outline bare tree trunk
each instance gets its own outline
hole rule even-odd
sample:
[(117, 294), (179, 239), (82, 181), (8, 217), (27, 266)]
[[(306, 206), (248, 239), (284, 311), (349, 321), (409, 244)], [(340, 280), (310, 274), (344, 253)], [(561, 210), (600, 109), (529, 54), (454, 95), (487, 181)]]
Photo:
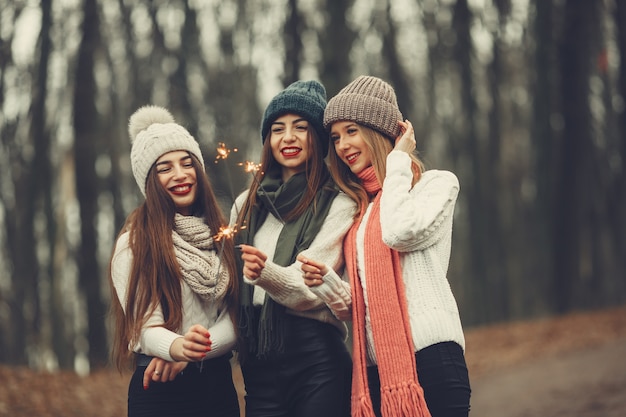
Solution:
[(336, 1), (338, 0), (326, 0), (324, 8), (329, 12), (326, 15), (329, 20), (325, 26), (325, 30), (319, 34), (320, 40), (320, 48), (323, 54), (322, 67), (320, 70), (320, 76), (326, 88), (329, 99), (334, 96), (337, 92), (351, 81), (350, 67), (347, 63), (355, 36), (354, 32), (350, 30), (349, 26), (346, 21), (346, 16), (347, 12), (352, 6), (354, 0)]
[(97, 240), (96, 219), (98, 211), (98, 199), (100, 186), (95, 169), (96, 158), (100, 150), (98, 113), (95, 107), (96, 85), (94, 74), (94, 66), (99, 44), (99, 19), (96, 0), (84, 0), (84, 16), (82, 26), (82, 39), (79, 47), (74, 100), (74, 107), (76, 190), (80, 206), (81, 232), (81, 244), (78, 252), (79, 278), (80, 288), (84, 292), (87, 315), (87, 329), (89, 348), (89, 362), (92, 367), (101, 367), (107, 363), (108, 353), (106, 333), (103, 319), (106, 313), (101, 292), (101, 271), (97, 258)]
[(299, 79), (300, 75), (300, 62), (303, 58), (301, 53), (303, 46), (301, 35), (302, 34), (301, 27), (307, 23), (300, 16), (297, 7), (298, 0), (288, 0), (288, 13), (287, 20), (284, 27), (285, 61), (285, 71), (283, 83), (286, 86)]
[(396, 45), (397, 43), (397, 31), (392, 20), (390, 3), (388, 0), (384, 15), (377, 21), (383, 36), (383, 45), (382, 49), (384, 57), (384, 61), (388, 64), (389, 81), (394, 87), (396, 94), (399, 107), (405, 118), (410, 118), (414, 122), (413, 113), (415, 104), (412, 99), (412, 89), (402, 67)]
[[(626, 295), (626, 258), (626, 217), (623, 212), (626, 205), (626, 111), (622, 110), (619, 116), (619, 128), (617, 134), (617, 153), (621, 162), (621, 168), (617, 174), (610, 190), (609, 212), (613, 233), (612, 237), (617, 258), (621, 263), (618, 276), (614, 277), (616, 283), (615, 294), (618, 302), (624, 302)], [(619, 51), (620, 60), (618, 88), (622, 100), (626, 100), (626, 0), (616, 0), (614, 18), (617, 31), (617, 44)]]
[(564, 10), (564, 27), (559, 51), (560, 63), (562, 110), (564, 125), (560, 146), (561, 163), (557, 171), (556, 192), (557, 200), (554, 213), (556, 274), (553, 291), (554, 304), (558, 312), (566, 312), (573, 307), (576, 286), (581, 284), (582, 273), (580, 268), (583, 263), (590, 262), (589, 254), (581, 250), (583, 232), (584, 216), (588, 206), (585, 197), (586, 177), (591, 174), (590, 157), (594, 151), (591, 146), (591, 116), (588, 97), (592, 55), (590, 42), (592, 26), (597, 23), (592, 21), (597, 18), (597, 3), (580, 0), (567, 0)]
[(37, 74), (37, 86), (33, 102), (33, 139), (35, 150), (34, 168), (39, 171), (36, 175), (37, 191), (42, 197), (43, 209), (46, 220), (46, 243), (48, 251), (48, 265), (42, 265), (41, 281), (45, 279), (49, 282), (50, 293), (42, 295), (47, 302), (43, 303), (46, 312), (37, 322), (49, 323), (49, 334), (41, 334), (40, 339), (46, 339), (44, 343), (50, 343), (60, 366), (67, 369), (72, 367), (74, 363), (74, 350), (72, 345), (68, 346), (67, 340), (72, 338), (71, 326), (66, 326), (67, 320), (66, 302), (62, 299), (62, 295), (58, 290), (62, 285), (63, 277), (59, 275), (55, 262), (58, 238), (57, 220), (52, 195), (55, 178), (51, 164), (51, 137), (46, 125), (47, 116), (46, 111), (49, 59), (50, 52), (52, 47), (50, 32), (52, 24), (52, 2), (42, 2), (41, 6), (42, 16), (42, 23), (39, 42), (39, 62)]
[[(5, 160), (11, 170), (12, 183), (6, 187), (12, 186), (12, 190), (6, 190), (2, 196), (4, 210), (6, 238), (11, 284), (4, 301), (8, 307), (8, 316), (6, 332), (2, 334), (2, 354), (5, 361), (17, 365), (26, 365), (28, 361), (27, 350), (34, 342), (37, 335), (35, 318), (39, 315), (38, 283), (39, 269), (35, 250), (36, 246), (34, 219), (38, 201), (37, 182), (37, 172), (31, 157), (25, 154), (25, 148), (31, 147), (29, 132), (25, 135), (21, 134), (20, 123), (30, 123), (19, 118), (14, 121), (5, 121), (0, 136), (5, 154)], [(6, 43), (0, 42), (0, 66), (3, 84), (5, 79), (4, 75), (7, 69), (14, 65), (10, 49), (12, 34)], [(22, 6), (17, 5), (12, 9), (15, 19), (21, 12)], [(0, 103), (4, 103), (4, 97), (0, 96)]]
[(245, 32), (252, 22), (248, 21), (247, 0), (237, 0), (238, 15), (237, 24), (233, 27), (220, 27), (220, 49), (221, 63), (206, 68), (209, 79), (209, 89), (205, 95), (205, 103), (215, 117), (215, 130), (220, 136), (211, 139), (211, 148), (216, 154), (207, 153), (205, 159), (211, 162), (211, 157), (217, 154), (216, 148), (221, 141), (230, 149), (238, 148), (238, 154), (232, 154), (229, 158), (218, 163), (207, 163), (207, 169), (216, 193), (225, 200), (224, 196), (228, 197), (228, 204), (223, 204), (223, 210), (228, 214), (236, 197), (247, 185), (249, 178), (237, 164), (246, 156), (251, 143), (261, 143), (259, 132), (256, 128), (251, 133), (248, 126), (259, 126), (260, 115), (263, 111), (258, 108), (256, 92), (258, 88), (256, 70), (252, 65), (237, 65), (235, 46), (235, 39), (238, 33)]
[(491, 108), (488, 115), (489, 125), (486, 148), (485, 162), (480, 165), (488, 168), (482, 170), (485, 190), (490, 190), (491, 197), (483, 195), (484, 218), (489, 219), (485, 224), (486, 241), (489, 245), (486, 249), (490, 255), (487, 267), (491, 284), (492, 302), (495, 317), (501, 320), (511, 317), (511, 307), (519, 303), (518, 299), (523, 298), (523, 292), (511, 293), (509, 289), (516, 278), (516, 274), (507, 271), (508, 254), (507, 250), (514, 250), (517, 245), (513, 244), (511, 236), (504, 232), (500, 210), (505, 193), (503, 191), (509, 185), (505, 182), (509, 177), (504, 172), (501, 161), (501, 141), (503, 136), (502, 121), (503, 117), (501, 87), (504, 83), (503, 45), (499, 33), (504, 33), (504, 26), (510, 7), (507, 0), (497, 0), (495, 3), (498, 10), (498, 25), (494, 36), (492, 60), (487, 69), (487, 82), (492, 102)]
[[(458, 139), (459, 143), (465, 144), (462, 154), (467, 155), (471, 178), (464, 187), (465, 192), (468, 196), (470, 249), (471, 269), (467, 272), (470, 278), (474, 283), (474, 293), (472, 297), (474, 302), (474, 318), (476, 322), (484, 322), (487, 318), (496, 319), (492, 312), (492, 305), (486, 301), (498, 296), (497, 294), (492, 294), (489, 290), (493, 288), (493, 279), (498, 277), (492, 277), (488, 275), (488, 262), (492, 261), (486, 252), (489, 248), (484, 204), (485, 196), (483, 189), (485, 180), (482, 174), (482, 169), (484, 161), (481, 142), (479, 141), (476, 124), (477, 107), (473, 93), (474, 84), (472, 74), (472, 47), (470, 30), (471, 14), (467, 0), (457, 0), (454, 7), (453, 25), (456, 35), (455, 59), (459, 66), (461, 84), (460, 88), (462, 120), (460, 132), (464, 136)], [(495, 198), (493, 194), (486, 198)]]
[(536, 261), (530, 267), (529, 274), (543, 280), (533, 287), (536, 293), (528, 295), (535, 298), (534, 304), (546, 304), (550, 297), (546, 297), (546, 290), (550, 290), (545, 283), (552, 282), (555, 274), (554, 255), (554, 232), (552, 215), (555, 202), (554, 187), (557, 162), (555, 160), (555, 148), (556, 140), (554, 131), (551, 125), (551, 116), (556, 113), (556, 75), (557, 71), (556, 48), (554, 36), (554, 13), (555, 7), (551, 1), (535, 0), (534, 38), (535, 42), (533, 78), (531, 80), (533, 94), (531, 131), (533, 155), (533, 168), (530, 173), (536, 188), (536, 196), (531, 217), (535, 226), (529, 232), (529, 240), (534, 243), (533, 257)]

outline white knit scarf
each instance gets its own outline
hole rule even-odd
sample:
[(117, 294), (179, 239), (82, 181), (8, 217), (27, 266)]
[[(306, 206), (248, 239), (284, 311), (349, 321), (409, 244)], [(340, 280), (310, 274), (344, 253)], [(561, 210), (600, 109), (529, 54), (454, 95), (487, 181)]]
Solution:
[(229, 273), (226, 267), (221, 262), (219, 250), (215, 249), (214, 241), (209, 226), (205, 224), (203, 219), (198, 217), (175, 214), (175, 229), (172, 234), (175, 252), (184, 280), (194, 292), (204, 299), (211, 300), (221, 299), (225, 294), (229, 280)]

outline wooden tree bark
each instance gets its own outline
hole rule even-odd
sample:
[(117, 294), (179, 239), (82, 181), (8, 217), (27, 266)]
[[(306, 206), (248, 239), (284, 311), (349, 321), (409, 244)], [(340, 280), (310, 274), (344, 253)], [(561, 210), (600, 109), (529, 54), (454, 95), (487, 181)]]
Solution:
[(581, 284), (581, 265), (585, 262), (590, 262), (589, 255), (581, 250), (587, 204), (585, 197), (587, 178), (591, 173), (590, 161), (593, 150), (591, 146), (591, 115), (589, 106), (591, 53), (590, 44), (592, 25), (598, 24), (592, 20), (597, 19), (596, 3), (583, 0), (568, 0), (565, 4), (564, 11), (563, 32), (559, 50), (561, 83), (560, 90), (564, 127), (560, 141), (560, 152), (561, 160), (557, 170), (556, 193), (557, 198), (554, 214), (554, 235), (556, 271), (553, 290), (554, 304), (558, 312), (566, 312), (573, 307), (576, 286)]
[(529, 237), (534, 244), (533, 256), (536, 261), (529, 272), (536, 277), (543, 277), (543, 283), (537, 282), (533, 296), (536, 304), (539, 299), (541, 304), (547, 304), (546, 290), (551, 289), (544, 284), (552, 281), (555, 274), (554, 255), (554, 229), (552, 225), (555, 200), (554, 190), (556, 160), (555, 155), (556, 136), (551, 124), (551, 116), (556, 113), (556, 82), (557, 66), (554, 27), (555, 6), (550, 1), (534, 0), (535, 18), (533, 26), (535, 43), (534, 58), (534, 75), (531, 79), (532, 91), (532, 123), (531, 128), (533, 167), (531, 174), (536, 190), (536, 197), (531, 216), (534, 224)]
[[(456, 36), (456, 43), (454, 51), (454, 58), (459, 67), (460, 75), (460, 100), (462, 107), (459, 112), (462, 118), (457, 134), (462, 136), (456, 139), (460, 143), (464, 144), (462, 153), (468, 160), (469, 169), (467, 173), (471, 178), (466, 178), (464, 184), (464, 192), (467, 196), (469, 215), (469, 237), (471, 244), (469, 251), (471, 266), (467, 274), (468, 278), (474, 283), (473, 290), (473, 297), (474, 307), (472, 316), (468, 317), (469, 321), (480, 322), (496, 318), (492, 312), (492, 305), (486, 301), (496, 296), (489, 291), (493, 286), (493, 279), (499, 278), (488, 275), (488, 264), (491, 260), (485, 251), (489, 248), (484, 203), (485, 201), (483, 169), (484, 160), (481, 141), (479, 141), (476, 124), (477, 107), (473, 93), (474, 84), (472, 74), (472, 47), (470, 30), (471, 14), (467, 0), (457, 0), (454, 6), (453, 25)], [(496, 198), (491, 193), (487, 198)]]
[(335, 0), (326, 0), (324, 7), (327, 11), (326, 15), (328, 20), (325, 26), (325, 30), (319, 34), (320, 42), (320, 46), (323, 56), (320, 71), (320, 77), (327, 90), (327, 94), (329, 99), (334, 96), (337, 92), (351, 81), (351, 69), (349, 63), (350, 52), (355, 38), (355, 34), (349, 27), (346, 21), (346, 15), (348, 11), (352, 6), (354, 0), (337, 1)]
[(75, 165), (76, 191), (80, 207), (81, 241), (77, 256), (79, 268), (79, 284), (85, 298), (85, 306), (87, 314), (87, 338), (89, 345), (89, 361), (91, 366), (97, 368), (106, 364), (108, 359), (107, 341), (104, 320), (106, 313), (101, 292), (101, 271), (97, 258), (97, 240), (96, 219), (98, 212), (98, 199), (100, 186), (95, 169), (96, 158), (101, 149), (99, 138), (98, 112), (95, 106), (97, 90), (94, 75), (94, 67), (99, 45), (99, 19), (97, 5), (97, 0), (85, 0), (83, 8), (84, 14), (82, 26), (82, 37), (78, 53), (74, 99)]
[[(18, 119), (4, 122), (0, 136), (10, 172), (11, 183), (2, 195), (2, 203), (4, 207), (5, 224), (7, 259), (10, 272), (11, 286), (3, 300), (8, 307), (8, 318), (5, 330), (2, 335), (2, 355), (4, 360), (12, 364), (23, 365), (28, 364), (27, 348), (34, 340), (36, 334), (35, 319), (39, 313), (38, 284), (39, 269), (35, 251), (36, 243), (33, 218), (34, 219), (38, 197), (36, 182), (37, 171), (33, 165), (33, 160), (24, 149), (33, 146), (30, 135), (21, 135), (20, 123), (29, 123), (18, 117)], [(5, 91), (5, 72), (15, 66), (10, 49), (14, 34), (11, 34), (7, 43), (0, 43), (1, 94)], [(16, 4), (12, 10), (15, 21), (24, 7)], [(5, 97), (0, 95), (0, 103), (4, 104)]]
[(307, 23), (301, 17), (297, 8), (298, 0), (288, 0), (288, 13), (284, 28), (285, 65), (285, 71), (283, 80), (283, 84), (287, 86), (300, 78), (300, 63), (303, 57), (301, 53), (303, 46), (301, 36), (302, 32), (301, 27)]
[(36, 171), (37, 193), (41, 196), (42, 208), (46, 222), (46, 231), (45, 242), (48, 251), (47, 264), (41, 266), (40, 280), (47, 280), (46, 288), (50, 288), (50, 292), (43, 296), (51, 301), (46, 303), (47, 309), (36, 322), (49, 322), (50, 328), (50, 335), (39, 334), (39, 346), (44, 348), (51, 344), (60, 367), (68, 369), (74, 365), (74, 352), (73, 345), (68, 346), (67, 340), (73, 338), (71, 327), (67, 326), (68, 320), (64, 295), (60, 290), (63, 285), (63, 279), (55, 261), (57, 257), (58, 230), (52, 193), (55, 188), (51, 156), (52, 139), (49, 131), (46, 127), (48, 118), (46, 111), (48, 84), (49, 58), (52, 47), (52, 43), (50, 31), (52, 26), (52, 2), (42, 2), (41, 6), (42, 16), (42, 22), (39, 40), (39, 59), (36, 76), (37, 80), (32, 109), (33, 142), (35, 149), (34, 167)]
[[(211, 147), (206, 149), (207, 170), (215, 190), (222, 202), (223, 209), (228, 217), (235, 198), (248, 184), (250, 178), (238, 164), (248, 157), (248, 150), (253, 143), (261, 144), (258, 128), (263, 110), (258, 107), (256, 92), (258, 88), (256, 69), (251, 65), (237, 65), (235, 40), (238, 34), (247, 30), (253, 23), (249, 18), (246, 0), (237, 0), (238, 20), (234, 27), (220, 27), (220, 62), (211, 64), (206, 70), (209, 81), (209, 88), (205, 95), (205, 102), (214, 116), (216, 137), (208, 138)], [(232, 153), (228, 158), (213, 164), (212, 159), (217, 153), (216, 149), (219, 142), (223, 142), (229, 149), (238, 149), (238, 153)], [(254, 38), (249, 41), (254, 44)]]
[[(626, 112), (623, 108), (619, 116), (617, 138), (617, 153), (622, 166), (618, 172), (610, 190), (609, 210), (610, 222), (614, 225), (612, 238), (620, 265), (621, 274), (615, 277), (615, 293), (618, 297), (617, 302), (623, 302), (626, 296), (626, 255), (626, 216), (623, 211), (626, 206)], [(617, 30), (617, 46), (619, 51), (620, 61), (617, 89), (623, 101), (626, 101), (626, 0), (616, 0), (614, 14), (615, 25)]]
[(382, 48), (384, 60), (387, 64), (389, 76), (389, 81), (394, 88), (397, 97), (398, 105), (405, 118), (410, 118), (414, 121), (412, 116), (415, 104), (412, 98), (412, 90), (401, 63), (400, 55), (397, 49), (397, 31), (391, 15), (391, 6), (388, 0), (384, 13), (378, 21), (379, 30), (382, 32), (383, 44)]

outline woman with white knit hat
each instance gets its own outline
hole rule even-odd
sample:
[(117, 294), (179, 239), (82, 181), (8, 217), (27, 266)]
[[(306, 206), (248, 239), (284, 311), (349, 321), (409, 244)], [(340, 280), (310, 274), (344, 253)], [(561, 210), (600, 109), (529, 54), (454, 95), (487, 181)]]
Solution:
[(241, 250), (241, 269), (239, 331), (242, 340), (239, 350), (246, 391), (246, 417), (332, 417), (349, 416), (351, 360), (345, 342), (347, 328), (316, 295), (304, 284), (296, 257), (301, 251), (339, 270), (343, 268), (342, 242), (356, 212), (356, 204), (335, 187), (324, 161), (329, 142), (323, 123), (326, 94), (324, 87), (316, 81), (296, 81), (274, 97), (266, 108), (261, 127), (262, 151), (261, 164), (256, 180), (251, 187), (237, 198), (231, 214), (231, 223), (245, 227), (235, 236)]
[(205, 171), (203, 158), (198, 144), (185, 128), (177, 124), (166, 108), (147, 106), (137, 110), (130, 118), (129, 131), (132, 144), (130, 159), (134, 177), (145, 199), (129, 216), (118, 237), (110, 262), (110, 279), (113, 295), (111, 308), (115, 322), (113, 356), (120, 370), (131, 364), (135, 367), (128, 388), (128, 416), (209, 416), (239, 417), (239, 407), (229, 362), (236, 339), (235, 327), (237, 283), (234, 273), (236, 268), (232, 240), (215, 242), (213, 236), (226, 224)]
[(324, 117), (324, 125), (330, 132), (329, 167), (338, 186), (359, 204), (360, 214), (345, 239), (344, 252), (350, 285), (346, 284), (329, 265), (312, 257), (301, 256), (304, 282), (332, 308), (343, 311), (351, 306), (353, 330), (352, 416), (411, 416), (468, 416), (471, 390), (464, 355), (464, 336), (457, 305), (446, 276), (449, 262), (454, 208), (459, 190), (458, 179), (452, 172), (437, 170), (425, 170), (414, 152), (416, 145), (412, 123), (403, 120), (393, 88), (383, 80), (370, 76), (359, 76), (329, 101)]

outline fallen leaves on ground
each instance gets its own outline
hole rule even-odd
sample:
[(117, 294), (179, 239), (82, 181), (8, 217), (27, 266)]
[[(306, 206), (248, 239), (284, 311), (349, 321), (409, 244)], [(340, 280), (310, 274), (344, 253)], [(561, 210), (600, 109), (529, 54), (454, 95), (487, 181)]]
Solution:
[[(501, 369), (541, 357), (598, 346), (626, 336), (626, 306), (603, 310), (575, 313), (560, 317), (500, 324), (470, 329), (466, 333), (466, 355), (471, 378), (479, 377), (493, 370)], [(83, 377), (67, 370), (53, 373), (39, 372), (22, 367), (0, 366), (0, 416), (20, 417), (25, 416), (52, 417), (117, 417), (126, 415), (127, 382), (130, 376), (110, 369), (99, 370)]]

